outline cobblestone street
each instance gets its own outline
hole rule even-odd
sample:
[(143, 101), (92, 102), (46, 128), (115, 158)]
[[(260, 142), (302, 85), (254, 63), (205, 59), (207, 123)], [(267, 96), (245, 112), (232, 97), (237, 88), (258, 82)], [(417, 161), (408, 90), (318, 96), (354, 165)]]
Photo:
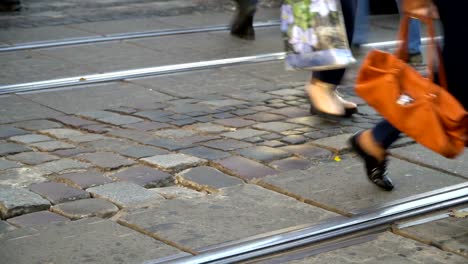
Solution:
[[(359, 64), (350, 68), (339, 90), (346, 99), (359, 103), (359, 113), (348, 119), (332, 119), (311, 114), (303, 86), (310, 73), (285, 71), (283, 62), (265, 62), (205, 70), (27, 93), (0, 95), (0, 262), (6, 264), (49, 263), (139, 263), (176, 254), (197, 254), (215, 245), (296, 226), (349, 217), (366, 208), (465, 182), (468, 178), (468, 154), (453, 160), (446, 160), (414, 143), (410, 138), (402, 137), (393, 148), (389, 171), (397, 189), (384, 193), (367, 180), (362, 163), (350, 150), (347, 140), (355, 132), (372, 127), (381, 117), (353, 93), (353, 86)], [(283, 51), (278, 28), (258, 29), (256, 42), (233, 39), (227, 31), (136, 39), (84, 45), (0, 53), (0, 86), (91, 74)], [(58, 1), (28, 0), (20, 13), (0, 13), (0, 47), (21, 43), (149, 30), (229, 24), (233, 4), (229, 1), (194, 0), (174, 1), (124, 0), (102, 1)], [(468, 218), (448, 218), (443, 220), (371, 235), (363, 241), (280, 263), (466, 263), (468, 256)], [(396, 16), (384, 16), (373, 22), (374, 38), (392, 39), (398, 24)], [(258, 16), (258, 21), (278, 20), (278, 1), (263, 1)]]

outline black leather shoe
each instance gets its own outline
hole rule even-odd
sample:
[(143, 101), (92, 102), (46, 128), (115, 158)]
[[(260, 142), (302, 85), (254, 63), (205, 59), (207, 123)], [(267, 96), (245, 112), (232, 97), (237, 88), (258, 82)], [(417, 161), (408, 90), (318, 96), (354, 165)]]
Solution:
[(394, 186), (391, 180), (387, 175), (387, 160), (380, 162), (372, 156), (367, 154), (360, 146), (357, 140), (361, 133), (360, 132), (350, 137), (349, 142), (352, 148), (363, 160), (365, 164), (367, 176), (373, 183), (387, 191), (391, 191), (394, 187)]
[(231, 35), (238, 37), (242, 39), (251, 40), (255, 40), (255, 33), (253, 25), (254, 15), (256, 11), (256, 5), (251, 5), (248, 1), (242, 0), (237, 0), (238, 10), (234, 20), (231, 26), (231, 32), (230, 30)]

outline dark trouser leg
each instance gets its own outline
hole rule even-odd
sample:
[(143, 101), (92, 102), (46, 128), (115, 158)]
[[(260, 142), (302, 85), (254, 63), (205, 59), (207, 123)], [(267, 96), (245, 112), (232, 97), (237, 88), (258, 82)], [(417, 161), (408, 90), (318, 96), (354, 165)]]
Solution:
[(372, 130), (372, 134), (375, 140), (379, 145), (385, 149), (388, 149), (399, 137), (401, 133), (401, 132), (391, 125), (388, 121), (384, 119), (384, 120), (380, 121)]
[[(343, 14), (346, 30), (348, 40), (349, 44), (353, 39), (354, 25), (355, 14), (357, 5), (356, 4), (356, 0), (341, 0), (341, 3)], [(337, 69), (339, 70), (320, 71), (312, 73), (312, 78), (317, 79), (324, 82), (336, 85), (340, 83), (345, 73), (345, 69)]]

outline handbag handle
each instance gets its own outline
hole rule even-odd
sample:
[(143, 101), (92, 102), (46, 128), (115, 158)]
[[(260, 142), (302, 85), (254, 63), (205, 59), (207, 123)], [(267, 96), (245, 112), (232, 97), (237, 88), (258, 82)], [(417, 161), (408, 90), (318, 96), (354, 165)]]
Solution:
[[(422, 16), (417, 19), (426, 24), (430, 41), (429, 46), (427, 50), (427, 66), (428, 76), (431, 81), (434, 81), (434, 50), (438, 51), (437, 52), (437, 57), (439, 64), (439, 78), (440, 86), (447, 89), (447, 84), (444, 64), (443, 63), (442, 52), (440, 46), (436, 43), (435, 38), (435, 30), (433, 20), (432, 18), (427, 16), (425, 17)], [(400, 23), (400, 27), (399, 34), (398, 38), (400, 42), (400, 45), (396, 52), (396, 56), (402, 60), (407, 62), (408, 56), (408, 35), (410, 18), (411, 18), (408, 14), (404, 13)]]

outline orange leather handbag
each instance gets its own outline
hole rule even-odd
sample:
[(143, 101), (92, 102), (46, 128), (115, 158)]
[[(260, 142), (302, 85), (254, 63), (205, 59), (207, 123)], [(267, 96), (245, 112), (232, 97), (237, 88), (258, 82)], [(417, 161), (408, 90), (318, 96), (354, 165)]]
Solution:
[(433, 3), (432, 0), (404, 0), (402, 4), (403, 12), (411, 17), (418, 18), (431, 18), (436, 19), (439, 17), (438, 14), (437, 9)]
[[(369, 53), (362, 64), (357, 78), (356, 93), (375, 109), (396, 128), (422, 145), (448, 158), (453, 158), (462, 153), (466, 143), (468, 123), (468, 114), (460, 103), (446, 89), (446, 84), (440, 49), (435, 43), (433, 20), (428, 18), (424, 20), (428, 27), (431, 44), (428, 50), (427, 56), (429, 78), (425, 78), (421, 74), (406, 63), (409, 16), (405, 14), (401, 22), (399, 38), (402, 42), (400, 47), (396, 54), (392, 54), (378, 50), (374, 50)], [(433, 72), (434, 52), (437, 48), (439, 59), (439, 77), (441, 86), (434, 83)], [(454, 87), (453, 89), (466, 89), (466, 87)]]

